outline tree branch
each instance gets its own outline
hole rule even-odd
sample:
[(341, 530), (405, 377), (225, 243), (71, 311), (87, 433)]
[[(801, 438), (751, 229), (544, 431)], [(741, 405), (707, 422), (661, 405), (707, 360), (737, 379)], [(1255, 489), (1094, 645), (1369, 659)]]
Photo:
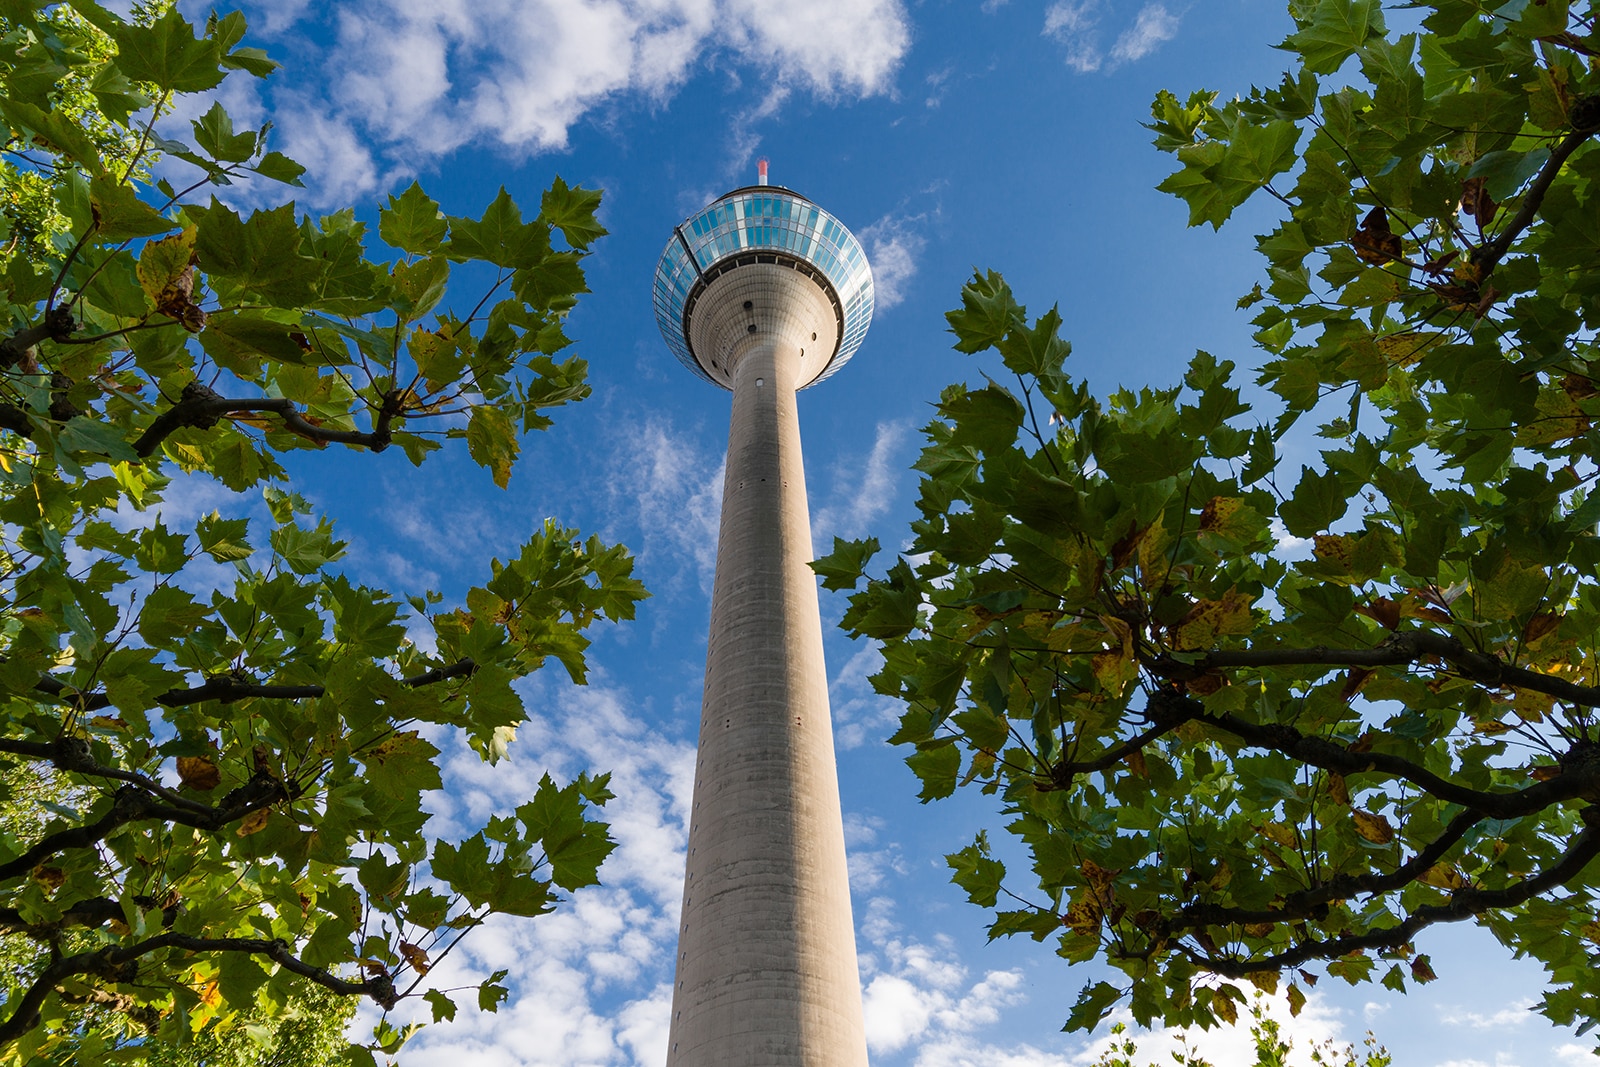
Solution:
[(78, 330), (78, 324), (67, 308), (51, 308), (40, 322), (20, 330), (0, 343), (0, 368), (16, 365), (24, 359), (28, 350), (45, 340), (65, 340)]
[(192, 382), (184, 388), (177, 404), (157, 417), (132, 446), (140, 457), (147, 457), (157, 450), (164, 439), (183, 427), (210, 428), (226, 415), (247, 412), (268, 412), (278, 414), (290, 431), (315, 441), (363, 446), (377, 453), (385, 450), (392, 441), (391, 426), (393, 419), (400, 414), (400, 394), (397, 389), (386, 392), (372, 431), (330, 430), (308, 421), (288, 398), (268, 398), (249, 400), (223, 397), (199, 382)]
[[(228, 704), (247, 699), (312, 699), (322, 697), (326, 691), (324, 686), (313, 684), (298, 686), (265, 685), (242, 681), (233, 675), (215, 675), (198, 687), (171, 690), (155, 696), (155, 702), (165, 707), (182, 707), (213, 700)], [(82, 712), (93, 712), (111, 707), (115, 704), (106, 694), (75, 690), (51, 676), (44, 676), (34, 687), (37, 691), (56, 698)], [(402, 679), (402, 684), (415, 688), (455, 678), (470, 676), (478, 670), (475, 661), (468, 656), (453, 664), (433, 669), (415, 677)], [(13, 751), (19, 754), (36, 754), (18, 746), (32, 743), (0, 741), (0, 751)]]
[(1338, 876), (1319, 886), (1288, 894), (1280, 907), (1255, 910), (1229, 907), (1198, 902), (1186, 906), (1166, 924), (1167, 931), (1173, 933), (1215, 925), (1277, 923), (1323, 918), (1330, 903), (1363, 894), (1381, 894), (1404, 888), (1432, 867), (1474, 826), (1488, 817), (1478, 812), (1466, 811), (1457, 815), (1437, 838), (1408, 861), (1386, 875)]
[(1444, 660), (1461, 677), (1493, 688), (1510, 687), (1537, 692), (1580, 706), (1600, 708), (1600, 688), (1581, 686), (1546, 674), (1510, 665), (1494, 656), (1473, 651), (1456, 638), (1432, 631), (1418, 630), (1394, 634), (1373, 649), (1280, 648), (1213, 651), (1190, 663), (1166, 654), (1144, 660), (1143, 666), (1161, 678), (1178, 681), (1194, 679), (1216, 669), (1299, 666), (1359, 667), (1406, 666), (1430, 655)]
[(49, 834), (17, 857), (0, 865), (0, 882), (23, 876), (45, 859), (67, 850), (89, 847), (103, 840), (123, 825), (137, 821), (156, 820), (190, 826), (208, 832), (214, 832), (272, 804), (291, 798), (299, 792), (268, 772), (258, 771), (246, 784), (230, 792), (214, 808), (185, 801), (182, 806), (160, 804), (138, 785), (125, 785), (115, 793), (111, 809), (97, 821)]
[(1563, 774), (1517, 791), (1493, 792), (1476, 790), (1456, 784), (1411, 761), (1385, 753), (1355, 750), (1322, 737), (1307, 735), (1287, 724), (1254, 724), (1231, 714), (1212, 714), (1199, 700), (1173, 689), (1162, 689), (1151, 695), (1145, 713), (1159, 726), (1173, 727), (1192, 720), (1233, 734), (1248, 746), (1278, 751), (1310, 766), (1348, 776), (1376, 771), (1411, 783), (1439, 799), (1459, 805), (1490, 818), (1512, 819), (1535, 813), (1555, 804), (1577, 798), (1600, 802), (1600, 763), (1580, 759), (1563, 765)]
[(1254, 960), (1227, 959), (1198, 953), (1180, 943), (1178, 947), (1200, 967), (1225, 977), (1242, 978), (1253, 972), (1282, 970), (1315, 959), (1332, 959), (1369, 949), (1391, 949), (1410, 943), (1419, 931), (1435, 923), (1462, 921), (1487, 911), (1517, 907), (1538, 894), (1561, 885), (1578, 876), (1600, 853), (1600, 809), (1589, 807), (1581, 812), (1588, 825), (1557, 864), (1534, 876), (1500, 890), (1459, 889), (1451, 893), (1448, 904), (1421, 906), (1399, 924), (1367, 933), (1320, 940), (1307, 940), (1284, 952)]
[(17, 1000), (9, 1018), (0, 1023), (0, 1047), (19, 1038), (39, 1024), (40, 1011), (47, 997), (63, 980), (76, 975), (91, 975), (115, 982), (127, 982), (136, 979), (138, 960), (162, 949), (179, 949), (189, 952), (239, 952), (263, 956), (282, 967), (340, 995), (367, 995), (387, 1011), (399, 1001), (391, 978), (385, 975), (353, 982), (341, 979), (324, 969), (309, 965), (293, 955), (285, 941), (248, 938), (207, 938), (167, 932), (124, 947), (113, 946), (58, 959), (49, 964)]
[(1579, 98), (1572, 104), (1569, 114), (1574, 128), (1557, 145), (1524, 194), (1518, 212), (1492, 240), (1477, 249), (1472, 256), (1473, 263), (1481, 269), (1480, 280), (1488, 275), (1509, 250), (1511, 245), (1534, 221), (1545, 196), (1566, 160), (1594, 134), (1600, 130), (1600, 96)]

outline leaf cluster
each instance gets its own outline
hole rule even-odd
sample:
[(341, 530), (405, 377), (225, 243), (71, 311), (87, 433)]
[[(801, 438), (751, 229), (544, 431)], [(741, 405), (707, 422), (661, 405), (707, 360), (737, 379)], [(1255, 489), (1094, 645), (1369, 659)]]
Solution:
[[(1231, 362), (1198, 352), (1178, 388), (1123, 390), (1101, 402), (1067, 372), (1057, 310), (1030, 319), (998, 274), (977, 274), (949, 319), (958, 350), (997, 356), (1008, 383), (946, 389), (921, 458), (920, 513), (907, 554), (852, 597), (845, 628), (884, 642), (877, 689), (906, 703), (899, 733), (926, 802), (967, 787), (995, 797), (1028, 868), (997, 859), (985, 835), (949, 858), (955, 882), (993, 915), (989, 933), (1051, 940), (1065, 960), (1106, 959), (1127, 979), (1086, 986), (1068, 1026), (1090, 1028), (1125, 998), (1138, 1021), (1207, 1026), (1236, 1019), (1245, 982), (1299, 1002), (1324, 974), (1401, 989), (1435, 977), (1418, 937), (1434, 923), (1476, 920), (1550, 977), (1541, 1011), (1560, 1024), (1600, 1022), (1596, 910), (1600, 888), (1600, 599), (1596, 439), (1600, 253), (1600, 42), (1589, 3), (1426, 2), (1418, 32), (1389, 36), (1377, 0), (1293, 3), (1292, 73), (1223, 105), (1213, 92), (1157, 97), (1152, 130), (1182, 168), (1161, 185), (1216, 227), (1258, 191), (1282, 202), (1284, 220), (1258, 242), (1268, 275), (1240, 304), (1256, 309), (1260, 399), (1246, 400)], [(816, 567), (831, 588), (857, 587), (876, 543), (842, 544)]]
[[(236, 12), (193, 25), (168, 3), (140, 6), (128, 20), (89, 0), (52, 4), (21, 0), (0, 10), (0, 189), (26, 184), (45, 205), (27, 218), (13, 213), (0, 278), (0, 809), (31, 814), (0, 820), (0, 941), (15, 964), (0, 974), (0, 1064), (133, 1061), (248, 1026), (262, 1048), (313, 986), (331, 997), (365, 996), (384, 1009), (425, 994), (437, 1019), (454, 1015), (454, 1000), (422, 979), (463, 936), (493, 914), (541, 915), (566, 891), (592, 884), (612, 844), (595, 811), (610, 798), (604, 777), (550, 780), (466, 838), (433, 839), (427, 795), (443, 787), (441, 746), (459, 739), (495, 762), (528, 714), (516, 684), (553, 658), (581, 682), (589, 626), (630, 618), (643, 592), (626, 551), (549, 521), (454, 605), (433, 591), (405, 597), (355, 583), (338, 570), (346, 545), (289, 485), (286, 455), (342, 446), (370, 457), (396, 446), (415, 465), (454, 438), (505, 487), (525, 432), (550, 426), (549, 410), (587, 396), (584, 361), (570, 356), (562, 321), (586, 288), (581, 260), (599, 236), (599, 193), (554, 181), (529, 221), (503, 190), (479, 217), (449, 216), (414, 183), (378, 211), (377, 243), (350, 209), (313, 219), (291, 204), (239, 211), (222, 186), (297, 187), (303, 169), (270, 147), (271, 127), (241, 128), (215, 103), (178, 140), (166, 121), (184, 96), (275, 70)], [(179, 525), (162, 516), (174, 478), (220, 482), (225, 509)], [(362, 1057), (394, 1052), (410, 1034), (384, 1019)], [(479, 1005), (492, 1011), (506, 995), (499, 973), (480, 985)]]

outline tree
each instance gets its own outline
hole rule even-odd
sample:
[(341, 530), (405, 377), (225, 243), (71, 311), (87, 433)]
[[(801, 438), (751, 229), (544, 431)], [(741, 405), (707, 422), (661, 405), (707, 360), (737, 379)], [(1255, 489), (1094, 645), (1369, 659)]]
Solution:
[[(291, 470), (331, 445), (420, 462), (455, 439), (505, 487), (524, 432), (549, 426), (547, 410), (586, 396), (584, 361), (566, 355), (562, 321), (585, 288), (581, 259), (598, 236), (598, 193), (553, 181), (531, 222), (503, 190), (479, 218), (445, 216), (415, 183), (378, 212), (378, 251), (352, 210), (306, 218), (291, 203), (244, 212), (208, 193), (245, 182), (252, 198), (267, 184), (299, 185), (302, 168), (268, 146), (269, 128), (242, 130), (214, 103), (181, 141), (163, 120), (181, 95), (210, 92), (229, 76), (267, 77), (276, 64), (243, 41), (242, 15), (213, 16), (198, 29), (167, 5), (140, 6), (128, 21), (87, 0), (58, 5), (24, 0), (0, 12), (0, 118), (8, 167), (0, 188), (45, 190), (45, 210), (12, 213), (0, 287), (6, 322), (0, 351), (0, 805), (38, 801), (44, 817), (0, 820), (0, 1063), (156, 1059), (199, 1039), (198, 1062), (226, 1062), (224, 1028), (248, 1022), (264, 1048), (314, 995), (369, 998), (383, 1009), (425, 995), (437, 1020), (458, 1010), (450, 996), (421, 987), (426, 971), (489, 914), (543, 914), (567, 891), (591, 883), (613, 844), (593, 811), (609, 798), (605, 776), (551, 781), (465, 839), (427, 841), (425, 792), (442, 787), (437, 739), (461, 738), (489, 761), (501, 758), (526, 710), (513, 685), (553, 657), (580, 683), (590, 624), (630, 618), (643, 593), (626, 552), (549, 522), (453, 607), (422, 589), (405, 598), (355, 584), (335, 568), (345, 546), (292, 488)], [(168, 527), (158, 508), (174, 478), (220, 481), (237, 503), (185, 530)], [(391, 1052), (408, 1036), (383, 1019), (370, 1049)], [(481, 983), (477, 1002), (491, 1011), (507, 995), (497, 974)], [(478, 283), (464, 316), (448, 310), (462, 282)], [(269, 522), (248, 516), (264, 495)]]
[[(907, 704), (898, 734), (927, 802), (966, 787), (995, 797), (1028, 867), (998, 859), (985, 835), (949, 858), (954, 881), (993, 915), (989, 933), (1051, 939), (1069, 962), (1103, 958), (1127, 978), (1085, 987), (1069, 1026), (1090, 1028), (1125, 996), (1137, 1021), (1208, 1025), (1236, 1019), (1241, 980), (1285, 992), (1296, 1010), (1320, 972), (1400, 989), (1435, 977), (1422, 938), (1435, 923), (1473, 920), (1548, 971), (1541, 1011), (1558, 1024), (1600, 1021), (1595, 912), (1600, 850), (1600, 597), (1596, 439), (1600, 362), (1600, 40), (1591, 3), (1429, 0), (1410, 33), (1388, 35), (1377, 0), (1293, 2), (1292, 73), (1224, 104), (1214, 92), (1157, 96), (1150, 128), (1182, 167), (1160, 186), (1188, 203), (1191, 224), (1223, 225), (1242, 202), (1263, 191), (1282, 205), (1282, 221), (1258, 242), (1268, 274), (1240, 303), (1256, 309), (1260, 391), (1244, 399), (1230, 363), (1200, 351), (1178, 388), (1123, 390), (1102, 403), (1067, 372), (1057, 310), (1030, 319), (998, 274), (976, 275), (948, 318), (960, 352), (995, 352), (1007, 382), (945, 390), (921, 460), (920, 516), (907, 554), (851, 598), (845, 628), (884, 642), (877, 688)], [(842, 543), (815, 565), (829, 588), (855, 587), (877, 542)], [(1324, 450), (1296, 474), (1286, 453), (1313, 454), (1312, 424)]]

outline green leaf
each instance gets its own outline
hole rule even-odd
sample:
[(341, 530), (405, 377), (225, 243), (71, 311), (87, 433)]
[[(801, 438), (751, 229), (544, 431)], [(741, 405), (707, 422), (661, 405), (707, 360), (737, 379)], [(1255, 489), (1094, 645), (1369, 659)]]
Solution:
[(529, 838), (540, 841), (550, 866), (552, 882), (565, 889), (574, 890), (597, 883), (598, 867), (615, 847), (604, 825), (586, 818), (586, 790), (592, 793), (587, 782), (581, 785), (577, 782), (559, 788), (547, 773), (540, 781), (533, 800), (516, 808), (517, 817), (527, 829)]
[(431, 255), (440, 248), (448, 229), (447, 223), (437, 203), (425, 195), (419, 184), (414, 181), (399, 197), (391, 194), (387, 206), (379, 211), (379, 237), (388, 244), (404, 252), (416, 255)]
[(478, 464), (491, 470), (495, 483), (503, 489), (508, 485), (511, 468), (520, 450), (515, 428), (505, 413), (497, 407), (481, 405), (474, 408), (470, 417), (466, 434), (471, 456)]
[(1307, 69), (1317, 74), (1331, 74), (1337, 71), (1344, 61), (1365, 45), (1371, 36), (1384, 34), (1385, 26), (1379, 0), (1320, 0), (1307, 19), (1297, 19), (1301, 27), (1277, 47), (1299, 53)]
[(103, 175), (97, 175), (90, 181), (90, 202), (98, 233), (103, 240), (112, 243), (164, 233), (178, 227), (176, 222), (161, 215), (153, 208), (139, 199), (132, 187)]
[(568, 186), (558, 175), (541, 197), (541, 219), (560, 229), (568, 244), (576, 249), (586, 249), (597, 239), (608, 232), (595, 221), (595, 213), (601, 203), (602, 191)]
[(219, 102), (214, 104), (200, 119), (192, 121), (196, 144), (213, 158), (223, 162), (242, 162), (248, 160), (255, 154), (257, 141), (256, 132), (248, 130), (238, 134), (234, 132), (233, 122)]
[(254, 171), (266, 178), (296, 187), (303, 187), (304, 183), (300, 179), (307, 169), (297, 162), (277, 151), (269, 151), (262, 156), (253, 167)]
[(976, 274), (962, 289), (963, 309), (948, 313), (946, 317), (957, 340), (955, 347), (959, 352), (974, 353), (997, 346), (1014, 326), (1022, 324), (1024, 309), (1013, 300), (1010, 288), (999, 274), (991, 271), (987, 275)]
[(59, 110), (46, 111), (22, 100), (0, 98), (0, 115), (11, 128), (26, 132), (33, 143), (47, 150), (67, 157), (81, 166), (92, 175), (100, 175), (106, 171), (99, 152), (77, 124)]
[(501, 267), (520, 268), (533, 266), (550, 250), (548, 230), (544, 225), (522, 223), (519, 209), (503, 187), (479, 220), (451, 216), (448, 220), (450, 240), (443, 250), (452, 260), (480, 259)]
[(432, 1018), (435, 1023), (453, 1021), (457, 1012), (457, 1006), (454, 1001), (439, 991), (431, 989), (425, 992), (424, 996), (432, 1011)]
[(1289, 533), (1297, 537), (1308, 537), (1327, 530), (1346, 512), (1350, 501), (1342, 479), (1334, 472), (1315, 472), (1303, 466), (1300, 481), (1296, 486), (1292, 498), (1280, 506), (1279, 515)]
[(218, 562), (234, 562), (249, 558), (254, 551), (247, 541), (248, 518), (223, 519), (218, 512), (214, 511), (199, 520), (196, 527), (196, 537), (201, 550)]
[(1063, 1030), (1068, 1032), (1093, 1030), (1110, 1012), (1113, 1007), (1125, 993), (1109, 983), (1102, 981), (1094, 984), (1086, 984), (1080, 992)]
[(836, 536), (831, 553), (810, 563), (810, 568), (822, 578), (821, 584), (824, 589), (837, 590), (853, 589), (862, 576), (867, 562), (882, 547), (875, 538), (853, 541), (846, 541)]
[(946, 856), (947, 863), (953, 872), (951, 880), (965, 891), (970, 902), (981, 907), (995, 907), (1005, 873), (1005, 865), (989, 857), (986, 837), (980, 833), (978, 840), (972, 845), (958, 852)]
[(136, 82), (151, 82), (159, 89), (180, 92), (200, 92), (216, 87), (227, 73), (220, 66), (222, 56), (215, 42), (197, 37), (191, 24), (174, 7), (148, 26), (122, 22), (109, 32), (118, 47), (117, 65), (128, 78)]
[(294, 331), (287, 325), (250, 312), (234, 312), (210, 316), (205, 331), (200, 334), (201, 345), (217, 364), (244, 379), (254, 379), (260, 374), (263, 364), (274, 361), (297, 363), (304, 359), (305, 353), (291, 335)]
[(950, 796), (954, 793), (961, 764), (961, 755), (954, 736), (938, 738), (919, 746), (917, 751), (907, 758), (905, 762), (922, 784), (917, 798), (924, 803)]
[(210, 615), (210, 608), (204, 604), (197, 603), (189, 592), (173, 586), (158, 586), (146, 599), (139, 616), (139, 632), (141, 637), (153, 646), (164, 647), (176, 639), (192, 631), (199, 623)]

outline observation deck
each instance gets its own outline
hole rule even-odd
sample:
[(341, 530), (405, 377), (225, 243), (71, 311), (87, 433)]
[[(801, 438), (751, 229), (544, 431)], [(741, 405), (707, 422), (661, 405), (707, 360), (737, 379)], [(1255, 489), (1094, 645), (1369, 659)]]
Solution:
[[(874, 284), (865, 251), (852, 233), (831, 214), (792, 190), (764, 183), (732, 190), (677, 226), (661, 256), (654, 276), (653, 301), (658, 326), (669, 347), (682, 363), (706, 381), (731, 389), (732, 363), (750, 335), (780, 333), (804, 349), (800, 389), (836, 374), (858, 349), (872, 320)], [(734, 271), (759, 264), (769, 269), (745, 274), (766, 279), (753, 285), (730, 285)], [(827, 305), (810, 309), (812, 289), (819, 290)], [(797, 279), (773, 267), (795, 272)]]

